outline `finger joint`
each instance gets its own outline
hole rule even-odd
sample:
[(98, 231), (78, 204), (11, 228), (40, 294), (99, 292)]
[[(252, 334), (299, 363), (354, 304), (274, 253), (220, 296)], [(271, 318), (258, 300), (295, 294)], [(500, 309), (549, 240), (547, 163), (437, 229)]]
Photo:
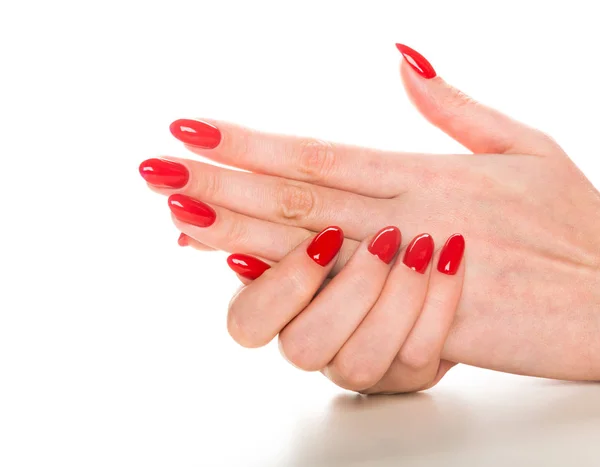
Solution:
[(298, 170), (305, 179), (312, 182), (318, 182), (324, 180), (332, 171), (335, 165), (335, 153), (333, 144), (317, 139), (306, 139), (301, 141), (298, 147), (298, 160), (299, 158)]

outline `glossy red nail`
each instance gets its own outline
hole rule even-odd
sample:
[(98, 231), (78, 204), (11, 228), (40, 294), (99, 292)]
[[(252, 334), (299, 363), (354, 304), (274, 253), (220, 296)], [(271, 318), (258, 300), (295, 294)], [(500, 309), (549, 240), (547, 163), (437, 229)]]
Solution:
[(308, 256), (321, 266), (325, 267), (338, 253), (342, 245), (344, 237), (341, 229), (335, 226), (331, 226), (323, 230), (315, 237), (307, 248), (307, 252)]
[(449, 275), (455, 275), (460, 265), (463, 255), (465, 247), (465, 241), (463, 236), (459, 234), (455, 234), (450, 236), (443, 248), (441, 252), (437, 268), (439, 272)]
[(174, 194), (169, 197), (168, 201), (169, 207), (176, 218), (183, 222), (184, 222), (201, 227), (207, 227), (213, 224), (216, 219), (216, 213), (211, 207), (202, 202), (181, 194)]
[(436, 73), (433, 67), (426, 58), (421, 55), (420, 53), (409, 47), (405, 45), (397, 43), (396, 46), (402, 54), (405, 59), (414, 70), (426, 79), (431, 79), (435, 77)]
[(377, 233), (368, 247), (368, 251), (381, 259), (384, 263), (389, 264), (397, 252), (400, 246), (402, 238), (400, 230), (396, 227), (390, 226), (381, 230)]
[(232, 254), (227, 258), (227, 262), (230, 268), (236, 273), (248, 279), (253, 280), (261, 276), (266, 270), (270, 269), (270, 266), (264, 262), (251, 256), (243, 254)]
[(178, 245), (182, 247), (188, 246), (189, 244), (189, 238), (186, 234), (182, 233), (181, 233), (178, 239)]
[(170, 130), (173, 136), (184, 143), (206, 149), (213, 149), (217, 147), (221, 140), (221, 133), (218, 128), (208, 123), (198, 120), (184, 119), (180, 119), (173, 122), (170, 126)]
[(434, 248), (434, 243), (432, 237), (428, 234), (424, 233), (417, 236), (411, 241), (406, 250), (404, 256), (403, 263), (408, 267), (419, 273), (423, 274), (426, 270), (433, 254)]
[(186, 167), (178, 163), (161, 159), (152, 158), (145, 161), (140, 164), (139, 169), (140, 174), (148, 183), (157, 187), (170, 188), (181, 188), (186, 185), (189, 179), (189, 173)]

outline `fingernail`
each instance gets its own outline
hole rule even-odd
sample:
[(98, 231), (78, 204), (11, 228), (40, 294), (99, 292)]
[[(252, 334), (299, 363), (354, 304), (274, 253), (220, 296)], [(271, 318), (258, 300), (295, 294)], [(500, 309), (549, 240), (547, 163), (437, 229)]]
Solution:
[(218, 128), (208, 123), (198, 120), (184, 119), (180, 119), (173, 122), (170, 126), (170, 130), (173, 136), (184, 143), (206, 149), (213, 149), (217, 147), (221, 140), (221, 133)]
[(200, 227), (207, 227), (213, 224), (216, 219), (216, 213), (211, 207), (202, 202), (181, 194), (173, 194), (168, 199), (169, 208), (178, 220)]
[(417, 236), (411, 241), (406, 250), (404, 256), (403, 263), (408, 267), (419, 273), (423, 274), (426, 270), (433, 254), (434, 248), (434, 243), (432, 237), (428, 234), (424, 233)]
[(189, 238), (186, 234), (182, 233), (181, 233), (178, 239), (178, 242), (179, 246), (184, 247), (188, 246), (189, 244)]
[(373, 239), (368, 248), (369, 252), (381, 259), (384, 263), (389, 264), (397, 252), (400, 246), (402, 237), (399, 229), (393, 226), (389, 226), (379, 231)]
[(261, 276), (266, 270), (270, 269), (270, 266), (264, 262), (251, 256), (243, 254), (232, 254), (227, 258), (227, 262), (230, 268), (236, 273), (248, 279), (253, 280)]
[(465, 241), (463, 236), (459, 234), (455, 234), (450, 236), (443, 248), (441, 252), (437, 268), (439, 272), (449, 275), (455, 275), (460, 265), (463, 255), (465, 247)]
[(307, 254), (319, 265), (324, 267), (336, 256), (342, 245), (344, 237), (341, 229), (335, 226), (331, 226), (323, 230), (315, 237), (307, 248)]
[(436, 77), (436, 73), (433, 67), (426, 58), (421, 55), (420, 53), (409, 47), (405, 45), (397, 43), (396, 46), (402, 54), (404, 58), (414, 70), (426, 79), (430, 79)]
[(189, 173), (186, 167), (178, 163), (161, 159), (154, 158), (146, 160), (140, 164), (139, 169), (140, 174), (148, 183), (157, 187), (172, 188), (181, 188), (186, 185), (189, 179)]

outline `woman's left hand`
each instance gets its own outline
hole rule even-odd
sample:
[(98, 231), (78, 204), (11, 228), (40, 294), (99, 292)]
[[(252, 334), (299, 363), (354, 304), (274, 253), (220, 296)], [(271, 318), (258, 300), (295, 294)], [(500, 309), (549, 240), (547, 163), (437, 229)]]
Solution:
[(228, 263), (247, 285), (231, 300), (228, 317), (228, 329), (233, 338), (244, 347), (256, 347), (268, 344), (278, 333), (281, 352), (295, 366), (308, 371), (319, 370), (340, 387), (365, 393), (399, 393), (423, 390), (434, 386), (454, 364), (439, 358), (452, 323), (461, 293), (464, 274), (464, 238), (454, 234), (434, 256), (434, 240), (427, 234), (418, 235), (400, 254), (401, 234), (397, 227), (387, 227), (360, 243), (352, 258), (327, 285), (323, 284), (335, 263), (344, 239), (342, 231), (337, 227), (328, 227), (316, 236), (305, 241), (272, 267), (253, 257), (236, 254), (229, 256)]

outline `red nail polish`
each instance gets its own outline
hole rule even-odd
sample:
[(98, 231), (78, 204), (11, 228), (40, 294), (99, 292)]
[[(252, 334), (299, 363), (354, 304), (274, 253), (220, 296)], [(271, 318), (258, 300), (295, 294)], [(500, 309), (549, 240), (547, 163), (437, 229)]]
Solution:
[(178, 163), (161, 159), (152, 158), (145, 161), (140, 164), (139, 169), (140, 175), (150, 184), (158, 187), (171, 188), (181, 188), (186, 185), (189, 179), (189, 173), (186, 167)]
[(396, 46), (402, 54), (405, 59), (414, 70), (426, 79), (431, 79), (436, 77), (436, 73), (434, 69), (427, 59), (418, 52), (411, 48), (405, 45), (397, 43)]
[(339, 227), (334, 226), (326, 228), (315, 237), (307, 248), (307, 254), (319, 265), (324, 267), (336, 256), (342, 245), (344, 237), (342, 231)]
[(424, 233), (417, 236), (411, 241), (406, 250), (404, 256), (403, 263), (408, 267), (419, 273), (423, 274), (426, 270), (433, 254), (434, 248), (434, 243), (432, 237), (428, 234)]
[(397, 252), (400, 246), (402, 237), (399, 229), (393, 226), (389, 226), (381, 230), (377, 233), (368, 247), (368, 251), (381, 259), (384, 263), (389, 264)]
[(271, 266), (260, 260), (251, 256), (243, 254), (232, 254), (227, 259), (227, 263), (232, 270), (238, 274), (248, 279), (253, 280), (261, 276), (266, 270), (270, 269)]
[(213, 149), (217, 147), (221, 140), (221, 133), (218, 128), (208, 123), (198, 120), (184, 119), (180, 119), (173, 122), (170, 126), (170, 130), (173, 136), (184, 143), (206, 149)]
[(449, 275), (453, 275), (456, 274), (461, 262), (465, 247), (465, 241), (463, 236), (459, 234), (455, 234), (450, 236), (443, 248), (441, 252), (437, 268), (439, 272)]
[(182, 233), (181, 233), (178, 239), (178, 245), (182, 247), (185, 247), (189, 245), (189, 238), (186, 234)]
[(168, 201), (169, 207), (176, 218), (183, 222), (202, 227), (207, 227), (213, 224), (216, 219), (216, 213), (211, 207), (202, 202), (181, 194), (174, 194), (169, 197)]

